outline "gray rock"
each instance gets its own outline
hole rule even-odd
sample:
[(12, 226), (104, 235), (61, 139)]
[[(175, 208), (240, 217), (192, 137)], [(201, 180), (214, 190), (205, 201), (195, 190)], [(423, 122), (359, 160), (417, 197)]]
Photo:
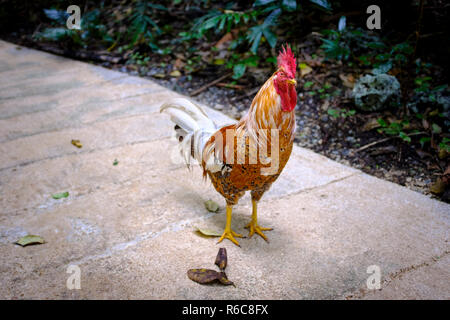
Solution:
[(377, 75), (367, 75), (359, 79), (355, 85), (352, 93), (356, 107), (363, 111), (376, 111), (388, 108), (389, 107), (395, 107), (399, 105), (400, 97), (401, 95), (400, 84), (395, 77), (385, 74), (379, 74)]

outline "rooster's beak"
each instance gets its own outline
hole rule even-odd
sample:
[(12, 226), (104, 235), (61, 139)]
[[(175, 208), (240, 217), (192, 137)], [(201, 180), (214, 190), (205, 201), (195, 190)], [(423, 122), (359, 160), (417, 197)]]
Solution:
[(288, 82), (286, 83), (294, 85), (295, 87), (297, 85), (297, 81), (294, 79), (290, 79), (286, 81)]

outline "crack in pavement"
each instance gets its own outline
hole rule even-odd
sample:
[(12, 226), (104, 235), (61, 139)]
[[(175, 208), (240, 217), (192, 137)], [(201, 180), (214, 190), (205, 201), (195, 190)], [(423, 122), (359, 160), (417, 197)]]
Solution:
[(428, 259), (421, 263), (412, 265), (399, 269), (398, 271), (389, 273), (385, 279), (381, 283), (381, 288), (377, 290), (370, 290), (366, 288), (361, 288), (353, 293), (345, 295), (344, 299), (348, 300), (353, 299), (361, 299), (369, 293), (382, 291), (383, 289), (387, 287), (396, 280), (400, 280), (403, 275), (407, 274), (425, 267), (431, 266), (437, 263), (441, 259), (450, 253), (450, 251), (446, 250), (441, 254), (436, 256), (436, 255)]
[[(277, 197), (280, 198), (286, 198), (304, 193), (307, 193), (311, 191), (315, 191), (316, 190), (330, 185), (345, 180), (354, 176), (360, 175), (363, 172), (358, 171), (350, 174), (346, 176), (332, 180), (323, 184), (307, 188), (305, 188), (301, 190), (290, 193), (283, 195)], [(264, 202), (264, 199), (260, 202)]]

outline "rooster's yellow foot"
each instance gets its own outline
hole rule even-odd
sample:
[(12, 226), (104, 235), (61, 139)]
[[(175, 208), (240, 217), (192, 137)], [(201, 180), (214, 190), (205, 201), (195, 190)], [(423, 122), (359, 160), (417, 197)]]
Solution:
[(252, 221), (250, 223), (245, 226), (245, 228), (250, 229), (249, 231), (249, 235), (248, 237), (250, 238), (256, 233), (262, 237), (265, 241), (269, 242), (269, 241), (267, 237), (262, 231), (270, 231), (274, 229), (272, 228), (265, 228), (261, 227)]
[(218, 241), (217, 243), (219, 243), (226, 238), (230, 240), (235, 244), (238, 246), (240, 246), (238, 241), (234, 238), (236, 237), (238, 238), (242, 238), (244, 237), (240, 234), (234, 232), (233, 230), (229, 229), (230, 230), (225, 229), (225, 230), (221, 237)]

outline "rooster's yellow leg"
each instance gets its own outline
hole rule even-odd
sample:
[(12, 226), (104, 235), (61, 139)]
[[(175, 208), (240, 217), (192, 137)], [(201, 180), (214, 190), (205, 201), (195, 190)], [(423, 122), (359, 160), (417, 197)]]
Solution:
[(267, 236), (261, 231), (267, 231), (274, 230), (271, 228), (266, 228), (260, 227), (257, 223), (257, 202), (256, 200), (252, 200), (252, 219), (250, 222), (245, 228), (249, 228), (249, 237), (251, 237), (256, 233), (261, 236), (264, 240), (268, 241), (268, 240)]
[(226, 224), (224, 232), (218, 242), (219, 243), (224, 239), (226, 238), (230, 240), (235, 244), (238, 246), (240, 246), (238, 241), (234, 238), (236, 237), (240, 238), (244, 237), (240, 234), (235, 233), (231, 228), (232, 210), (232, 206), (227, 204), (226, 209), (226, 213), (227, 217), (226, 220)]

